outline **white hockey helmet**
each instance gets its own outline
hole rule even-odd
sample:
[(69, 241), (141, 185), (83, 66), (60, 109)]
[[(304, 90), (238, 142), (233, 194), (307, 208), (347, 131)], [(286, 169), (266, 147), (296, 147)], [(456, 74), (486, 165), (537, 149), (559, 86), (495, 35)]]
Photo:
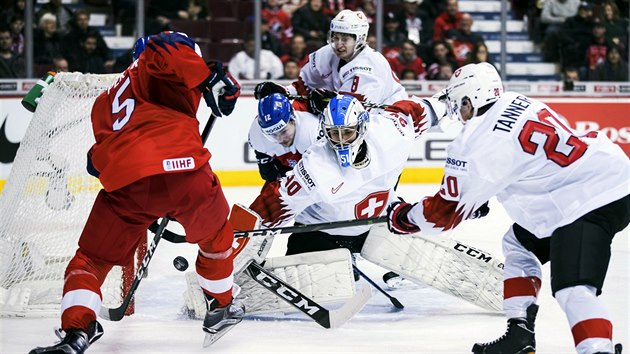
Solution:
[(498, 100), (503, 92), (503, 85), (499, 74), (494, 66), (486, 62), (475, 64), (468, 64), (456, 70), (453, 74), (445, 91), (445, 97), (447, 104), (447, 113), (451, 116), (455, 116), (463, 123), (465, 123), (461, 117), (460, 110), (463, 98), (469, 98), (474, 109), (473, 116), (477, 116), (477, 110), (482, 107)]
[(339, 162), (342, 167), (349, 167), (354, 163), (362, 143), (367, 133), (369, 118), (369, 114), (358, 99), (353, 96), (348, 94), (334, 96), (320, 116), (320, 122), (322, 130), (329, 144), (336, 152)]
[(328, 42), (335, 50), (332, 39), (334, 33), (342, 33), (354, 35), (355, 39), (355, 45), (353, 53), (353, 56), (357, 54), (360, 50), (366, 46), (369, 28), (369, 24), (365, 15), (362, 11), (341, 10), (332, 20), (330, 24), (330, 30), (328, 34)]

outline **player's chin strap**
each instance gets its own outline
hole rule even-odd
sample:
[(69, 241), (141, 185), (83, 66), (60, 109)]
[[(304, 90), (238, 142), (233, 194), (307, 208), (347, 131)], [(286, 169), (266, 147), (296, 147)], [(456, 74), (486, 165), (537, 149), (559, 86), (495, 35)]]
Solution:
[[(387, 216), (372, 218), (358, 219), (320, 223), (316, 224), (303, 225), (303, 224), (291, 226), (263, 229), (257, 229), (242, 231), (234, 231), (234, 238), (255, 237), (263, 237), (280, 234), (311, 232), (330, 229), (355, 226), (370, 225), (387, 222)], [(182, 243), (186, 242), (185, 235), (178, 234), (168, 230), (164, 230), (162, 238), (173, 243)], [(159, 224), (155, 221), (149, 228), (150, 231), (155, 232), (158, 230)]]

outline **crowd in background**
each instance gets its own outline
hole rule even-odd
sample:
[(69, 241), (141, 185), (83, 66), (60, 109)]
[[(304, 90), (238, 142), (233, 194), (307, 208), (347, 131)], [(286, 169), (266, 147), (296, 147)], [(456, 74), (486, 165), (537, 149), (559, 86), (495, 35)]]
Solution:
[[(511, 17), (525, 20), (530, 38), (540, 47), (546, 61), (559, 63), (565, 79), (600, 81), (628, 81), (628, 0), (594, 0), (582, 3), (577, 0), (512, 0)], [(385, 0), (382, 37), (383, 53), (400, 80), (447, 80), (457, 68), (468, 63), (493, 62), (482, 35), (472, 31), (474, 20), (470, 13), (459, 12), (458, 0)], [(89, 25), (91, 12), (107, 8), (108, 23), (120, 26), (119, 34), (134, 36), (135, 2), (131, 0), (82, 0), (70, 6), (60, 0), (53, 0), (36, 6), (34, 22), (34, 52), (35, 76), (49, 70), (97, 73), (120, 72), (131, 63), (131, 51), (114, 56), (98, 28)], [(262, 0), (261, 50), (260, 79), (295, 79), (311, 52), (326, 44), (330, 20), (342, 9), (362, 10), (371, 24), (368, 43), (373, 49), (376, 45), (376, 8), (374, 0)], [(217, 17), (216, 7), (242, 2), (251, 5), (249, 16), (243, 16), (246, 29), (243, 38), (234, 39), (241, 46), (229, 57), (228, 68), (238, 79), (254, 79), (253, 0), (190, 0), (186, 1), (146, 0), (145, 34), (179, 29), (175, 23), (209, 21)], [(0, 15), (0, 78), (25, 78), (24, 49), (24, 16), (25, 0), (4, 0), (4, 10)]]

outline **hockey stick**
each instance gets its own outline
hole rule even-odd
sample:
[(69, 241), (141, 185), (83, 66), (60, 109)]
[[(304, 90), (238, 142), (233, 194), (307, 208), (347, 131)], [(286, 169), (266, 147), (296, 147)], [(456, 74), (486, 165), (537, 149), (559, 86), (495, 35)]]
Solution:
[[(388, 107), (390, 105), (388, 104), (380, 104), (374, 103), (367, 101), (361, 101), (361, 102), (364, 107), (371, 108), (383, 109)], [(306, 96), (299, 95), (287, 94), (286, 97), (290, 99), (297, 100), (303, 100), (308, 101), (308, 97)]]
[(404, 305), (396, 298), (392, 296), (384, 290), (364, 273), (355, 265), (353, 263), (353, 269), (371, 285), (389, 299), (392, 304), (398, 309), (404, 309)]
[[(119, 321), (123, 318), (128, 307), (147, 269), (159, 242), (163, 236), (166, 227), (171, 219), (167, 214), (159, 224), (152, 241), (148, 248), (141, 264), (137, 271), (129, 290), (125, 296), (121, 305), (115, 308), (111, 308), (101, 307), (99, 314), (100, 317), (106, 320), (115, 321)], [(216, 116), (212, 112), (207, 122), (201, 135), (202, 143), (204, 145), (216, 120)]]
[[(281, 234), (310, 232), (343, 227), (359, 226), (364, 225), (369, 225), (387, 222), (387, 216), (382, 217), (337, 221), (314, 224), (303, 224), (291, 226), (265, 229), (258, 229), (243, 231), (234, 231), (234, 237), (237, 238), (260, 236), (269, 236)], [(164, 230), (163, 238), (168, 241), (174, 243), (181, 243), (185, 242), (185, 235), (181, 235), (168, 230)], [(155, 232), (160, 228), (156, 221), (149, 228), (150, 231)]]
[(324, 328), (338, 328), (359, 312), (371, 296), (371, 292), (368, 286), (362, 287), (354, 297), (340, 308), (333, 310), (329, 310), (307, 297), (297, 290), (279, 278), (272, 272), (264, 268), (259, 264), (252, 261), (246, 269), (247, 274), (255, 281), (315, 321)]

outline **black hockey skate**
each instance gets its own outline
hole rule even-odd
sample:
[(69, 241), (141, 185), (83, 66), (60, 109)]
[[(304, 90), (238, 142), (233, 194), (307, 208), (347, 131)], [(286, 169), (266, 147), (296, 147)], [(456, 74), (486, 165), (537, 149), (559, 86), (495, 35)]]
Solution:
[(206, 313), (203, 325), (203, 329), (206, 334), (204, 341), (203, 346), (207, 347), (211, 345), (232, 329), (233, 329), (235, 325), (241, 322), (245, 314), (245, 309), (243, 305), (234, 301), (224, 307), (216, 307), (216, 301), (213, 299), (207, 302), (209, 310)]
[(509, 319), (506, 332), (503, 336), (492, 342), (482, 344), (478, 343), (473, 345), (472, 352), (476, 354), (534, 354), (536, 350), (534, 328), (534, 324), (538, 308), (537, 304), (531, 304), (527, 309), (527, 319)]
[(62, 338), (61, 331), (56, 331), (57, 336), (61, 339), (61, 342), (52, 346), (46, 347), (39, 347), (30, 351), (29, 354), (81, 354), (85, 352), (88, 347), (102, 336), (104, 332), (102, 327), (99, 322), (93, 320), (88, 327), (87, 332), (79, 329), (68, 329)]

